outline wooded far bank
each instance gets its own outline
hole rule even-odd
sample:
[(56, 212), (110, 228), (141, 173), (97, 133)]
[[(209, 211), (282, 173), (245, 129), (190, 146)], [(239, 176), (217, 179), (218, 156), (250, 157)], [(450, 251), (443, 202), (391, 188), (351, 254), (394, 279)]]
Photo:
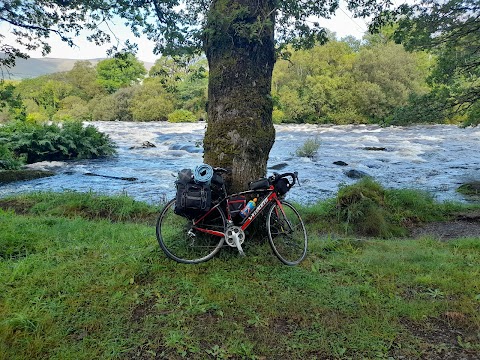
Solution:
[[(474, 126), (479, 121), (475, 115), (476, 103), (460, 105), (447, 111), (444, 107), (448, 87), (444, 86), (440, 94), (434, 78), (439, 66), (437, 56), (421, 51), (409, 52), (389, 39), (388, 30), (381, 34), (367, 36), (361, 41), (351, 37), (340, 40), (332, 39), (325, 45), (308, 50), (292, 51), (290, 60), (277, 60), (273, 74), (272, 95), (274, 106), (273, 118), (275, 123), (298, 123), (343, 124), (376, 123), (384, 125), (404, 125), (418, 123), (456, 123)], [(125, 53), (93, 64), (87, 61), (77, 61), (71, 70), (18, 81), (4, 81), (0, 86), (3, 107), (0, 113), (0, 123), (16, 119), (36, 122), (74, 120), (85, 121), (94, 120), (115, 121), (165, 121), (178, 122), (206, 120), (208, 72), (207, 60), (203, 57), (187, 58), (160, 57), (147, 73), (144, 65), (131, 54)]]

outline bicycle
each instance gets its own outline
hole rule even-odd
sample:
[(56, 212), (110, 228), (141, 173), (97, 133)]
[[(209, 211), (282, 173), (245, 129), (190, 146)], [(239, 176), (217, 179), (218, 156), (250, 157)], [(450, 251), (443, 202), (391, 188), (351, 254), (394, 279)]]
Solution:
[[(259, 180), (250, 184), (249, 190), (228, 195), (221, 175), (228, 171), (222, 168), (214, 168), (214, 174), (220, 175), (221, 187), (219, 196), (208, 211), (191, 220), (174, 213), (175, 205), (175, 199), (168, 202), (163, 209), (158, 218), (156, 226), (157, 239), (161, 248), (167, 257), (180, 263), (195, 264), (209, 260), (218, 253), (223, 246), (236, 247), (241, 255), (245, 255), (242, 246), (245, 240), (245, 231), (261, 213), (267, 211), (266, 224), (268, 239), (273, 252), (281, 262), (287, 265), (297, 265), (305, 258), (307, 251), (307, 235), (305, 227), (300, 215), (293, 205), (283, 199), (285, 194), (298, 182), (298, 172), (279, 174), (275, 173), (268, 178)], [(243, 219), (234, 216), (237, 210), (231, 210), (236, 199), (246, 195), (256, 195), (258, 205)]]

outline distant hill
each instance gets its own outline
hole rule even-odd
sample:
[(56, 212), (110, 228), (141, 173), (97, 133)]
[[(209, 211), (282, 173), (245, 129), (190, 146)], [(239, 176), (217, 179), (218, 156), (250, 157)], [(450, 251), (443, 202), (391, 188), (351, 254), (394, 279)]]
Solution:
[[(8, 73), (4, 72), (5, 79), (18, 80), (29, 78), (34, 78), (43, 75), (71, 70), (77, 61), (84, 61), (77, 59), (70, 59), (50, 58), (46, 57), (42, 58), (16, 59), (16, 66), (8, 70)], [(154, 64), (150, 62), (143, 62), (147, 72)], [(96, 59), (88, 59), (93, 65), (97, 64), (103, 58), (98, 58)]]

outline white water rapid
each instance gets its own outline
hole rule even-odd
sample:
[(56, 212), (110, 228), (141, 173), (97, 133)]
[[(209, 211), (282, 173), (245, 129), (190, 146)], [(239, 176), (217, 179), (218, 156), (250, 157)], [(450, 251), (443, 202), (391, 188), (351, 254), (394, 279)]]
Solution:
[[(325, 126), (313, 125), (278, 125), (276, 129), (276, 140), (268, 161), (269, 174), (275, 171), (280, 173), (298, 171), (301, 185), (293, 188), (286, 198), (306, 204), (334, 196), (340, 184), (350, 184), (357, 181), (346, 176), (348, 170), (361, 171), (371, 176), (387, 188), (412, 188), (425, 190), (433, 194), (437, 200), (476, 201), (464, 197), (455, 191), (461, 183), (480, 179), (480, 127), (463, 129), (448, 125), (437, 125), (383, 128), (372, 125)], [(50, 164), (37, 164), (32, 166), (53, 167), (57, 174), (52, 177), (0, 185), (0, 197), (22, 192), (52, 190), (92, 191), (107, 194), (125, 193), (139, 200), (155, 203), (174, 196), (174, 182), (177, 171), (183, 168), (193, 168), (202, 162), (203, 150), (201, 146), (206, 123), (189, 124), (114, 122), (92, 122), (99, 130), (108, 134), (118, 144), (118, 155), (107, 159), (72, 161)], [(294, 151), (307, 140), (315, 138), (320, 141), (318, 156), (313, 159), (297, 157)], [(157, 147), (129, 149), (146, 141), (153, 143)], [(84, 175), (88, 173), (121, 178), (135, 178), (135, 181)], [(345, 162), (347, 166), (334, 165), (338, 161)]]

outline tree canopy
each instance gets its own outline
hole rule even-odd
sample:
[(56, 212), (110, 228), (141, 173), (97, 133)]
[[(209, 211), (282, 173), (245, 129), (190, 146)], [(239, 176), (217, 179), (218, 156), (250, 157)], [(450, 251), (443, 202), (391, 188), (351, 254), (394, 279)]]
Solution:
[(435, 114), (436, 117), (445, 118), (451, 117), (456, 115), (463, 116), (467, 124), (474, 125), (480, 123), (480, 2), (476, 0), (423, 0), (419, 3), (412, 5), (402, 5), (395, 11), (385, 12), (373, 24), (374, 28), (388, 21), (396, 21), (398, 25), (393, 38), (410, 50), (428, 50), (437, 57), (436, 65), (428, 80), (433, 90), (423, 98), (417, 98), (414, 108), (421, 112)]
[[(7, 68), (14, 65), (16, 57), (28, 58), (26, 51), (41, 49), (43, 56), (51, 52), (50, 38), (56, 36), (71, 46), (75, 46), (75, 37), (86, 30), (88, 39), (98, 45), (104, 43), (113, 42), (112, 52), (118, 50), (121, 45), (116, 42), (115, 34), (102, 25), (110, 23), (119, 18), (130, 27), (133, 35), (138, 36), (142, 33), (155, 42), (154, 53), (164, 55), (197, 53), (203, 50), (207, 21), (218, 14), (216, 21), (236, 21), (235, 32), (255, 40), (271, 20), (270, 14), (259, 14), (255, 21), (247, 20), (245, 6), (239, 1), (233, 1), (237, 10), (229, 14), (221, 14), (209, 13), (211, 0), (140, 0), (136, 1), (90, 0), (81, 1), (47, 0), (39, 3), (27, 0), (4, 0), (0, 6), (0, 22), (9, 25), (15, 40), (7, 42), (5, 35), (0, 35), (0, 52), (5, 53), (0, 59), (0, 65)], [(338, 10), (340, 1), (316, 1), (312, 0), (304, 1), (289, 0), (277, 1), (269, 0), (275, 13), (276, 37), (277, 46), (282, 48), (288, 43), (293, 43), (295, 48), (303, 46), (312, 47), (316, 41), (325, 42), (328, 34), (319, 21), (311, 21), (317, 18), (329, 18)], [(387, 4), (389, 0), (347, 0), (347, 8), (359, 16), (365, 16), (379, 11)], [(132, 42), (126, 42), (125, 47), (130, 50), (136, 48)]]

